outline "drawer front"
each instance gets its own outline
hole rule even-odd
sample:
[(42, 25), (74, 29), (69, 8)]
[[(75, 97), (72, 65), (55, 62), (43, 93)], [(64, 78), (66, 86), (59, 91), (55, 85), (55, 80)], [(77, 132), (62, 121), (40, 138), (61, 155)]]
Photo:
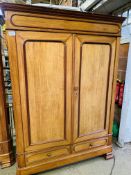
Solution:
[(52, 150), (44, 152), (41, 152), (31, 153), (25, 156), (26, 158), (26, 164), (29, 165), (37, 163), (41, 161), (48, 161), (58, 157), (64, 156), (69, 154), (70, 153), (70, 149), (69, 147), (65, 147), (65, 148), (58, 149), (56, 150)]
[(98, 147), (107, 145), (107, 139), (103, 139), (101, 140), (97, 140), (88, 142), (80, 143), (76, 145), (73, 146), (73, 151), (76, 152), (82, 151), (86, 150), (84, 151)]

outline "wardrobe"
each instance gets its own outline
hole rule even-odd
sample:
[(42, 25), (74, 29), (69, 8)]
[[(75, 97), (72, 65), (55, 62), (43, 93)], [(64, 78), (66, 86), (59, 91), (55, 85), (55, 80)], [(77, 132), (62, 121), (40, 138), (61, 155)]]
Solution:
[(91, 14), (83, 12), (56, 9), (26, 5), (2, 3), (1, 7), (5, 16), (6, 32), (6, 37), (8, 46), (12, 85), (16, 133), (17, 151), (17, 160), (18, 166), (17, 171), (17, 175), (25, 175), (32, 174), (47, 170), (101, 155), (105, 155), (106, 158), (112, 158), (112, 126), (114, 111), (114, 99), (118, 57), (118, 52), (121, 28), (121, 24), (125, 18), (120, 17)]

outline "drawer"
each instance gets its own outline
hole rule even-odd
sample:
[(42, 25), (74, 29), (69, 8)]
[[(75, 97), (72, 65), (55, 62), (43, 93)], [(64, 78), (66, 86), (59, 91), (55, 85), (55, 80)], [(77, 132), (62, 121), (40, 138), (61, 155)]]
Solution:
[(43, 151), (45, 152), (40, 151), (42, 152), (38, 152), (32, 153), (34, 152), (27, 154), (26, 155), (26, 164), (28, 165), (36, 163), (34, 162), (44, 161), (48, 161), (54, 158), (56, 158), (62, 156), (68, 155), (70, 152), (70, 148), (68, 147), (64, 147), (66, 148), (63, 148), (55, 150), (45, 151), (47, 152)]
[(103, 139), (101, 140), (97, 140), (88, 142), (80, 143), (76, 145), (73, 147), (73, 151), (77, 152), (91, 149), (98, 147), (107, 145), (107, 139)]

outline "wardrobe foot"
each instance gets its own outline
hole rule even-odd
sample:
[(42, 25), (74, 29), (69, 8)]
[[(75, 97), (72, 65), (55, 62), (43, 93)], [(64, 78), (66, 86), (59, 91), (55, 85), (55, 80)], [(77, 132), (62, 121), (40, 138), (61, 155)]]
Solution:
[(108, 160), (113, 158), (114, 157), (113, 152), (111, 152), (106, 154), (105, 155), (105, 159)]

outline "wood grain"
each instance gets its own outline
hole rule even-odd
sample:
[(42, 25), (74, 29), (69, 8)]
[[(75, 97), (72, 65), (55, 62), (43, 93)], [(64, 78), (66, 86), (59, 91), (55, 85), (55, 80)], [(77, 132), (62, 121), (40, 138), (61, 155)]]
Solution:
[(66, 156), (70, 154), (70, 150), (69, 146), (66, 147), (57, 149), (46, 151), (48, 150), (44, 151), (37, 152), (34, 154), (35, 153), (30, 153), (25, 155), (28, 167), (29, 166), (34, 165), (38, 163), (41, 163), (41, 161), (47, 162), (51, 161), (60, 157)]
[(71, 68), (72, 66), (72, 62), (68, 60), (71, 58), (72, 52), (72, 37), (68, 34), (63, 34), (30, 32), (30, 37), (27, 32), (18, 32), (17, 35), (18, 50), (20, 51), (18, 54), (19, 80), (20, 78), (20, 89), (22, 104), (21, 103), (23, 118), (24, 134), (25, 144), (26, 150), (30, 150), (41, 149), (56, 146), (65, 145), (70, 143), (71, 117), (71, 92), (72, 72)]
[(107, 139), (101, 139), (97, 140), (94, 140), (86, 142), (80, 143), (77, 144), (73, 146), (74, 153), (75, 152), (86, 151), (87, 150), (94, 149), (94, 148), (107, 145)]
[(82, 135), (91, 134), (92, 132), (101, 131), (105, 129), (105, 123), (106, 103), (106, 97), (107, 89), (108, 83), (107, 85), (108, 75), (108, 71), (110, 56), (110, 47), (109, 45), (96, 43), (92, 44), (91, 44), (86, 43), (82, 45), (81, 69), (80, 80), (80, 104), (79, 108), (80, 108), (79, 116), (80, 120), (79, 127), (79, 136), (81, 137)]
[[(24, 151), (24, 147), (23, 128), (22, 118), (21, 107), (21, 103), (19, 82), (18, 75), (19, 77), (18, 66), (17, 54), (16, 41), (15, 36), (10, 36), (8, 32), (6, 32), (6, 38), (8, 43), (9, 61), (11, 76), (12, 88), (13, 98), (14, 116), (15, 123), (16, 137), (16, 142), (17, 148), (16, 146), (17, 154), (21, 154), (19, 155), (21, 156), (17, 157), (17, 162), (19, 165), (19, 167), (24, 167), (25, 165), (25, 158), (23, 154), (22, 154)], [(12, 46), (13, 44), (13, 48)]]
[(100, 15), (91, 15), (82, 13), (61, 11), (51, 10), (45, 8), (41, 8), (26, 6), (18, 6), (14, 9), (6, 4), (2, 7), (5, 9), (5, 18), (8, 32), (7, 36), (10, 60), (12, 86), (13, 88), (13, 96), (15, 116), (17, 145), (17, 156), (18, 164), (17, 175), (25, 175), (37, 173), (43, 171), (104, 154), (111, 155), (112, 149), (112, 126), (114, 110), (114, 98), (116, 75), (119, 40), (121, 23), (123, 18), (110, 17), (106, 18)]
[(121, 23), (126, 19), (123, 17), (119, 17), (115, 16), (107, 15), (98, 14), (90, 13), (75, 11), (59, 9), (50, 8), (46, 7), (34, 6), (29, 5), (15, 4), (5, 3), (1, 3), (0, 6), (3, 12), (12, 11), (18, 12), (22, 12), (34, 14), (44, 14), (56, 16), (59, 16), (63, 18), (65, 16), (67, 16), (71, 18), (73, 17), (75, 18), (86, 19), (88, 18), (94, 20), (106, 21), (111, 22)]
[(98, 23), (94, 23), (89, 21), (88, 22), (76, 21), (65, 19), (57, 19), (53, 17), (45, 17), (41, 18), (36, 16), (28, 16), (30, 15), (25, 16), (17, 14), (13, 14), (11, 17), (11, 24), (16, 27), (20, 27), (35, 28), (42, 28), (63, 30), (84, 31), (89, 31), (102, 33), (107, 33), (118, 34), (120, 30), (119, 29), (119, 25), (108, 24), (104, 24), (104, 22), (102, 25)]
[(70, 155), (59, 158), (56, 159), (56, 160), (48, 162), (41, 162), (41, 163), (34, 166), (28, 166), (24, 168), (18, 168), (17, 173), (17, 175), (27, 175), (36, 173), (60, 167), (66, 165), (71, 164), (75, 162), (80, 162), (78, 161), (84, 160), (98, 156), (103, 155), (107, 153), (112, 152), (112, 147), (110, 146), (104, 146), (99, 148), (94, 149), (94, 151), (93, 152), (88, 150), (88, 151), (76, 153), (74, 154), (70, 154)]
[(97, 21), (97, 23), (89, 18), (85, 19), (76, 18), (65, 16), (62, 19), (60, 16), (48, 15), (44, 14), (46, 15), (37, 14), (25, 13), (24, 14), (20, 12), (6, 11), (5, 14), (7, 20), (6, 21), (6, 25), (7, 29), (11, 29), (27, 30), (46, 31), (65, 32), (69, 32), (73, 33), (74, 31), (78, 33), (86, 33), (88, 32), (89, 34), (93, 32), (95, 34), (104, 35), (104, 34), (112, 36), (120, 36), (120, 24), (118, 23), (103, 21)]
[(109, 125), (111, 98), (113, 78), (112, 80), (113, 73), (113, 69), (115, 56), (115, 38), (84, 35), (76, 35), (75, 40), (75, 48), (76, 46), (75, 55), (75, 66), (74, 70), (75, 74), (74, 81), (74, 86), (76, 90), (74, 92), (74, 131), (74, 141), (77, 142), (85, 140), (104, 136), (108, 134), (108, 129)]
[(66, 98), (65, 93), (66, 89), (65, 88), (66, 84), (65, 79), (66, 77), (65, 72), (66, 70), (64, 62), (66, 62), (66, 58), (64, 56), (64, 44), (60, 42), (53, 42), (49, 41), (33, 42), (34, 41), (29, 42), (27, 41), (25, 46), (26, 54), (26, 66), (27, 72), (28, 90), (27, 88), (28, 94), (29, 111), (30, 123), (30, 130), (31, 138), (30, 144), (37, 144), (47, 142), (57, 141), (65, 139), (65, 118)]

